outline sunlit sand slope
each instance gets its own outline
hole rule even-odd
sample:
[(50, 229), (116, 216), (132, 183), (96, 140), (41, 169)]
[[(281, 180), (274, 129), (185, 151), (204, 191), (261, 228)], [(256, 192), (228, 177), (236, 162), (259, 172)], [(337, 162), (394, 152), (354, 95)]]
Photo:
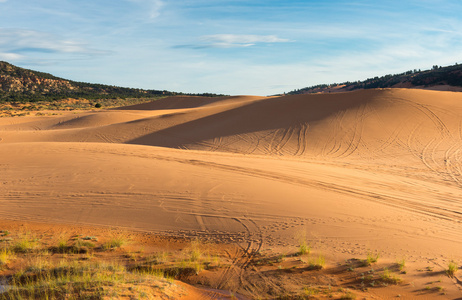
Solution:
[[(306, 229), (314, 240), (360, 242), (357, 249), (365, 251), (367, 247), (377, 248), (384, 244), (395, 252), (401, 249), (437, 252), (443, 247), (454, 254), (462, 236), (460, 228), (462, 206), (461, 191), (458, 187), (422, 180), (405, 173), (399, 175), (383, 170), (329, 163), (319, 163), (225, 154), (211, 155), (205, 152), (184, 151), (131, 145), (79, 143), (14, 143), (0, 146), (0, 178), (1, 186), (0, 217), (8, 218), (120, 226), (148, 230), (199, 231), (229, 240), (251, 240), (256, 248), (262, 244), (293, 243), (297, 231)], [(412, 247), (407, 246), (410, 240), (414, 240)], [(444, 240), (436, 244), (444, 235)]]

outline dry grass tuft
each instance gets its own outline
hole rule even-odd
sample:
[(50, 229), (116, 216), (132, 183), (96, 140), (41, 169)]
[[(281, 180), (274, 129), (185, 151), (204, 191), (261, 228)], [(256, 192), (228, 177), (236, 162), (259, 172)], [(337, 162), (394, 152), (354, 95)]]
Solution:
[(448, 269), (446, 271), (447, 275), (452, 278), (454, 277), (457, 272), (459, 268), (457, 263), (453, 261), (450, 261), (448, 265)]
[(123, 246), (128, 244), (129, 242), (129, 235), (125, 233), (115, 233), (117, 234), (113, 234), (107, 242), (102, 245), (102, 248), (105, 250), (111, 250), (123, 247)]

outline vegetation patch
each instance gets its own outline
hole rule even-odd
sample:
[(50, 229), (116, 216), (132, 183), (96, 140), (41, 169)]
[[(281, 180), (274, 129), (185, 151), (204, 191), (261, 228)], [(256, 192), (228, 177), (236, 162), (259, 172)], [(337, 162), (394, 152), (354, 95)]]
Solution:
[(453, 261), (451, 261), (448, 265), (448, 269), (446, 271), (447, 275), (452, 278), (454, 277), (458, 270), (458, 268), (459, 268), (457, 263)]
[(102, 245), (102, 248), (105, 250), (111, 250), (123, 247), (124, 245), (128, 244), (129, 241), (128, 234), (119, 233), (111, 236), (109, 240)]
[(39, 240), (33, 235), (29, 233), (24, 233), (14, 242), (12, 246), (12, 250), (17, 253), (24, 253), (31, 252), (38, 248), (39, 244)]
[(325, 258), (323, 255), (319, 255), (315, 258), (311, 259), (308, 260), (308, 266), (305, 268), (308, 270), (321, 270), (325, 265)]
[(397, 261), (397, 266), (400, 271), (404, 273), (405, 273), (406, 261), (404, 258), (402, 259)]
[[(366, 270), (363, 265), (366, 260), (373, 264), (377, 262), (378, 254), (368, 253), (368, 259), (347, 259), (344, 263), (326, 268), (326, 258), (318, 252), (300, 256), (297, 250), (283, 254), (266, 250), (249, 254), (238, 248), (218, 248), (223, 246), (192, 240), (174, 240), (175, 248), (170, 250), (168, 244), (162, 237), (162, 245), (145, 243), (149, 240), (144, 234), (138, 239), (136, 233), (109, 231), (101, 241), (98, 237), (89, 235), (62, 235), (58, 237), (49, 234), (11, 233), (11, 241), (0, 244), (0, 283), (4, 286), (0, 293), (0, 299), (157, 299), (178, 296), (183, 290), (174, 283), (174, 278), (197, 286), (201, 285), (264, 299), (352, 299), (366, 297), (369, 289), (402, 283), (398, 270), (400, 265), (405, 264), (401, 261), (371, 266)], [(428, 289), (424, 286), (420, 291), (445, 292), (443, 287), (434, 285)], [(331, 274), (337, 274), (339, 280), (332, 280)], [(451, 269), (457, 270), (457, 263)]]
[[(29, 269), (18, 272), (9, 278), (7, 290), (0, 295), (0, 299), (100, 299), (115, 298), (125, 296), (131, 299), (148, 298), (155, 298), (159, 291), (165, 294), (165, 289), (171, 287), (173, 283), (163, 278), (158, 277), (157, 274), (127, 272), (123, 266), (112, 263), (91, 263), (72, 261), (64, 261), (59, 264), (37, 270), (38, 269)], [(175, 287), (177, 293), (180, 289), (179, 287)]]
[(386, 268), (380, 278), (381, 278), (381, 281), (388, 284), (397, 284), (401, 282), (402, 281), (401, 278), (391, 272), (390, 271), (390, 270)]
[(377, 263), (379, 256), (379, 254), (377, 253), (368, 252), (367, 257), (366, 259), (362, 261), (362, 266), (365, 267), (370, 266), (374, 263)]
[(14, 253), (13, 253), (9, 250), (5, 249), (1, 249), (0, 252), (0, 270), (12, 260), (15, 258)]

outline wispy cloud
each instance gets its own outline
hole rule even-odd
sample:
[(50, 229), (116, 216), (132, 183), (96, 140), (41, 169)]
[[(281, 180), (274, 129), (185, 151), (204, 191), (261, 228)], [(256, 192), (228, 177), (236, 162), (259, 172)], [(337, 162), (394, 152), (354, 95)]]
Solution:
[(155, 19), (160, 16), (161, 12), (161, 10), (164, 6), (165, 4), (163, 1), (159, 0), (128, 0), (131, 2), (137, 3), (143, 7), (148, 14), (149, 19)]
[(204, 36), (200, 39), (213, 45), (232, 47), (235, 46), (239, 47), (242, 46), (254, 45), (257, 43), (274, 43), (289, 42), (289, 39), (281, 39), (274, 35), (246, 35), (224, 34), (218, 34), (214, 35), (210, 35)]
[(160, 15), (160, 12), (164, 4), (162, 1), (158, 0), (151, 0), (149, 1), (150, 11), (150, 17), (151, 19), (156, 18)]
[(255, 46), (256, 44), (269, 43), (283, 43), (290, 42), (290, 40), (280, 38), (274, 35), (247, 35), (225, 34), (216, 34), (214, 35), (209, 35), (201, 36), (196, 44), (182, 45), (175, 46), (178, 48), (191, 48), (195, 49), (208, 48), (235, 48)]
[(15, 53), (8, 53), (0, 52), (0, 60), (5, 61), (13, 61), (18, 60), (23, 58), (23, 56), (19, 54)]
[(40, 53), (69, 54), (91, 56), (108, 54), (108, 51), (93, 49), (84, 43), (79, 42), (63, 38), (59, 36), (45, 32), (41, 32), (32, 30), (18, 29), (12, 29), (0, 28), (0, 53), (3, 53), (3, 57), (9, 58), (11, 60), (15, 60), (20, 59), (32, 53)]
[(0, 0), (0, 3), (3, 3), (9, 1), (7, 0)]

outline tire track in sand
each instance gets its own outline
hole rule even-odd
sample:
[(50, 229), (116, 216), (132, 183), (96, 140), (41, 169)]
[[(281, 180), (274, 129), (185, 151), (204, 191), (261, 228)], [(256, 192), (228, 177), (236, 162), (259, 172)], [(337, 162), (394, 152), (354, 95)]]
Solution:
[(246, 270), (260, 251), (264, 242), (263, 233), (258, 225), (251, 219), (245, 216), (242, 218), (235, 217), (231, 219), (236, 221), (244, 228), (246, 233), (244, 245), (237, 243), (236, 244), (240, 249), (234, 254), (227, 253), (232, 259), (231, 265), (226, 268), (221, 274), (216, 285), (218, 289), (229, 289), (228, 283), (237, 280), (241, 288), (242, 288), (250, 294), (254, 294), (254, 285), (248, 280)]

